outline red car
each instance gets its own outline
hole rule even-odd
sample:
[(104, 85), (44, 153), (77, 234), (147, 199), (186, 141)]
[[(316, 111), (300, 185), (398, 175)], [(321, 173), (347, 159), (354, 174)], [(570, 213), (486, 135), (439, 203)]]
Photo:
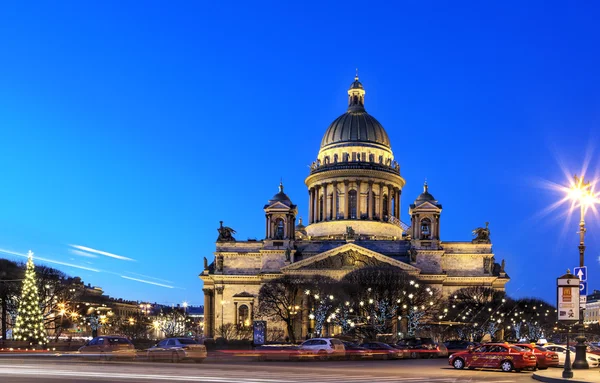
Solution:
[(512, 370), (519, 372), (524, 369), (535, 369), (537, 363), (537, 359), (535, 355), (518, 347), (504, 343), (487, 343), (471, 350), (452, 354), (449, 358), (449, 364), (456, 369), (462, 369), (465, 367), (472, 369), (477, 368), (501, 369), (502, 371), (509, 372)]
[(536, 356), (537, 360), (537, 368), (542, 369), (546, 369), (549, 367), (558, 367), (559, 363), (559, 359), (558, 354), (543, 347), (535, 345), (529, 344), (515, 344), (517, 346), (530, 351)]

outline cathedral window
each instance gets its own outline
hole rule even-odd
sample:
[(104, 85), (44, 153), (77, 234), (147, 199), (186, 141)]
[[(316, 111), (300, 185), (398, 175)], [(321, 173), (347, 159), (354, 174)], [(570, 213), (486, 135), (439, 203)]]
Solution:
[(238, 326), (241, 327), (246, 327), (250, 326), (249, 314), (249, 310), (248, 306), (244, 304), (245, 305), (241, 305), (238, 309)]
[(338, 153), (334, 154), (334, 163), (337, 163), (338, 161), (338, 154), (336, 154)]
[(369, 162), (372, 162), (370, 163), (374, 162), (374, 154), (369, 154)]
[(349, 209), (349, 218), (352, 219), (356, 219), (357, 217), (357, 192), (356, 190), (352, 190), (350, 191), (349, 192), (349, 201), (348, 205)]
[(279, 218), (276, 221), (275, 239), (284, 239), (284, 223), (283, 219)]
[(356, 161), (357, 159), (357, 154), (356, 152), (352, 152), (352, 161)]
[(426, 218), (422, 220), (421, 221), (421, 226), (420, 224), (421, 234), (421, 239), (430, 239), (431, 237), (431, 223), (430, 219)]

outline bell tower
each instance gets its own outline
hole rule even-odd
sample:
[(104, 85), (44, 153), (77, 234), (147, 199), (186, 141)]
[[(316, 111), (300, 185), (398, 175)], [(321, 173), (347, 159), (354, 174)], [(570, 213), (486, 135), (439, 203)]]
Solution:
[(411, 240), (414, 247), (418, 248), (422, 247), (429, 248), (439, 248), (440, 236), (440, 217), (442, 209), (442, 205), (429, 193), (427, 183), (425, 180), (423, 193), (417, 197), (414, 203), (410, 205), (409, 213), (411, 217)]
[(272, 240), (294, 240), (296, 224), (297, 206), (293, 204), (289, 197), (283, 192), (284, 188), (281, 182), (279, 186), (279, 191), (264, 207), (266, 222), (266, 228), (265, 239)]
[(353, 110), (357, 110), (364, 109), (364, 100), (365, 92), (364, 88), (362, 84), (359, 80), (358, 74), (358, 70), (357, 68), (355, 79), (351, 85), (348, 91), (348, 97), (349, 95), (348, 104), (348, 109), (349, 111)]

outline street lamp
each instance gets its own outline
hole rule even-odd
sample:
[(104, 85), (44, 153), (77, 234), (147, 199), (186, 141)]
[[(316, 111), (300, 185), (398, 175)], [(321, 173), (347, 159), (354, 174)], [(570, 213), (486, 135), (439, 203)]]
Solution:
[[(585, 236), (586, 229), (585, 226), (585, 214), (588, 208), (598, 202), (597, 197), (594, 192), (591, 182), (585, 182), (583, 176), (581, 177), (574, 175), (574, 183), (572, 183), (568, 192), (568, 197), (572, 202), (572, 207), (575, 207), (578, 203), (580, 210), (579, 235), (580, 239), (579, 247), (579, 266), (584, 268)], [(584, 318), (584, 309), (580, 308), (579, 324), (580, 328), (580, 334), (576, 339), (577, 343), (576, 348), (576, 355), (572, 367), (574, 369), (589, 369), (589, 365), (586, 359), (586, 342), (583, 316)]]

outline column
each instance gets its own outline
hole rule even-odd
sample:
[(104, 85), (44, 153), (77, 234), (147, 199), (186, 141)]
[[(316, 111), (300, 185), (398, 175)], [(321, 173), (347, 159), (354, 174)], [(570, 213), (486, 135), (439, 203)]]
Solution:
[(334, 181), (332, 185), (333, 185), (332, 205), (332, 220), (337, 220), (337, 194), (338, 196), (337, 187), (337, 181)]
[(207, 288), (203, 288), (204, 298), (204, 335), (207, 337), (212, 337), (211, 320), (212, 316), (211, 307), (211, 299), (212, 291)]
[(317, 192), (316, 187), (313, 187), (312, 190), (312, 202), (311, 206), (312, 212), (312, 222), (310, 223), (314, 223), (317, 222), (316, 206), (317, 202)]
[(368, 181), (368, 190), (367, 205), (368, 215), (368, 219), (371, 220), (373, 219), (373, 205), (374, 207), (373, 200), (373, 190), (372, 192), (373, 183), (372, 181)]
[(361, 207), (362, 205), (361, 200), (362, 202), (361, 193), (361, 182), (360, 180), (356, 180), (357, 196), (357, 219), (361, 219), (362, 213), (362, 209)]
[(271, 217), (270, 214), (267, 218), (267, 238), (271, 238)]
[(250, 315), (251, 323), (253, 322), (254, 318), (254, 301), (253, 301), (251, 302), (250, 303)]
[(401, 209), (400, 210), (401, 202), (401, 190), (398, 188), (396, 188), (396, 216), (399, 220), (400, 219)]
[(327, 221), (328, 219), (328, 211), (329, 213), (328, 205), (329, 207), (328, 200), (328, 185), (326, 182), (323, 186), (323, 221)]
[(383, 183), (379, 183), (379, 213), (380, 221), (383, 221), (383, 193), (384, 195), (383, 188)]
[(316, 199), (315, 208), (316, 206), (315, 212), (316, 218), (315, 222), (320, 222), (321, 217), (320, 216), (321, 205), (320, 192), (321, 186), (319, 185), (320, 186), (316, 186), (316, 190), (315, 195)]
[(313, 200), (312, 189), (311, 187), (308, 191), (309, 197), (309, 208), (308, 223), (311, 224), (312, 222), (312, 206)]
[(307, 337), (309, 329), (309, 313), (308, 300), (306, 295), (304, 295), (302, 301), (302, 320), (301, 335), (302, 339), (307, 339)]
[(238, 302), (234, 302), (234, 311), (235, 309), (234, 318), (234, 324), (237, 328), (238, 322)]
[(392, 216), (394, 212), (392, 210), (392, 192), (393, 190), (391, 185), (388, 185), (388, 216)]
[(349, 219), (349, 206), (348, 189), (349, 181), (345, 180), (344, 183), (344, 217), (345, 219)]

